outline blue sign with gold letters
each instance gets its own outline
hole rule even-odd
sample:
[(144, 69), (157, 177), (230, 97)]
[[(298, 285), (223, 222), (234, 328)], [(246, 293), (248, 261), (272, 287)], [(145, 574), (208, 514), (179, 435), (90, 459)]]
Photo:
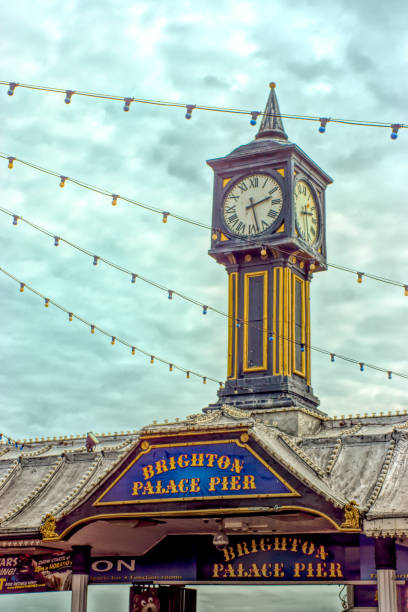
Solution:
[(136, 456), (96, 501), (95, 505), (128, 504), (184, 500), (197, 500), (222, 498), (279, 497), (292, 497), (300, 495), (253, 450), (245, 443), (237, 439), (233, 440), (198, 441), (193, 443), (151, 444), (144, 440)]

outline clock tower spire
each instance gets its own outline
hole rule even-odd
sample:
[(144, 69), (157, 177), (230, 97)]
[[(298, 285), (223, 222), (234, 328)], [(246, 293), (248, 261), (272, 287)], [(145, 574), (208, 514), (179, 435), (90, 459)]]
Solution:
[(276, 86), (273, 82), (269, 84), (270, 92), (266, 105), (260, 128), (256, 136), (256, 139), (265, 138), (280, 138), (284, 140), (288, 140), (288, 136), (284, 129), (276, 93)]
[(310, 282), (314, 272), (326, 270), (325, 211), (325, 189), (332, 180), (300, 147), (289, 141), (284, 129), (277, 98), (275, 84), (271, 82), (269, 95), (259, 130), (254, 140), (237, 148), (227, 155), (207, 162), (214, 171), (213, 231), (210, 255), (225, 267), (228, 275), (229, 304), (227, 381), (220, 391), (218, 403), (233, 403), (244, 409), (278, 408), (284, 406), (300, 406), (317, 412), (319, 401), (311, 388), (310, 321)]

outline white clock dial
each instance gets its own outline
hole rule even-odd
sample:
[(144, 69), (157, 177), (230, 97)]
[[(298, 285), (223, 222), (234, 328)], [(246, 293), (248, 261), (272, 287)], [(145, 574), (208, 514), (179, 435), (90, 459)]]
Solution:
[(319, 209), (311, 190), (310, 186), (303, 180), (298, 180), (295, 186), (294, 193), (295, 215), (297, 230), (301, 238), (306, 242), (311, 245), (315, 244), (319, 236), (320, 230)]
[(283, 205), (283, 196), (281, 187), (277, 180), (267, 173), (257, 173), (246, 176), (232, 186), (225, 196), (223, 204), (223, 214), (226, 225), (233, 234), (241, 236), (253, 236), (263, 233), (272, 227), (279, 216)]

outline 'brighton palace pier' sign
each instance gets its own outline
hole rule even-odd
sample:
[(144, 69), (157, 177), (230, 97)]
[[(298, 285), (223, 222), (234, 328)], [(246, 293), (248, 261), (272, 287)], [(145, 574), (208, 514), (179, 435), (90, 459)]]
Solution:
[[(358, 553), (358, 534), (339, 537), (334, 534), (323, 535), (299, 534), (295, 536), (290, 535), (231, 537), (229, 545), (221, 551), (215, 549), (210, 536), (169, 536), (141, 557), (91, 557), (89, 584), (129, 584), (133, 582), (186, 583), (226, 583), (259, 582), (271, 584), (278, 583), (309, 583), (341, 582), (360, 579), (360, 561)], [(0, 594), (67, 590), (71, 589), (72, 561), (70, 552), (55, 551), (47, 554), (30, 556), (23, 554), (0, 556)]]
[(149, 444), (145, 439), (142, 443), (140, 451), (126, 468), (96, 501), (94, 505), (124, 504), (185, 500), (198, 500), (222, 497), (236, 498), (265, 497), (295, 497), (299, 494), (261, 458), (258, 454), (245, 444), (248, 436), (244, 433), (240, 440), (219, 440), (201, 442), (166, 444)]

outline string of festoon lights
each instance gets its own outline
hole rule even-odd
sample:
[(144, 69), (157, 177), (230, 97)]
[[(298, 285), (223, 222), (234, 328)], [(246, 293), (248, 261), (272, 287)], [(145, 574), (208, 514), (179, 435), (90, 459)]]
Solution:
[(9, 448), (7, 447), (12, 446), (17, 449), (21, 450), (24, 448), (24, 444), (19, 441), (17, 441), (12, 438), (4, 433), (0, 433), (0, 443), (3, 447), (3, 450), (0, 446), (0, 456), (3, 452), (4, 447)]
[[(40, 85), (32, 85), (15, 82), (4, 81), (0, 81), (0, 85), (8, 87), (7, 93), (10, 97), (14, 95), (16, 88), (35, 90), (44, 93), (64, 94), (64, 102), (70, 105), (74, 96), (78, 96), (99, 99), (118, 101), (124, 103), (123, 110), (128, 112), (132, 103), (166, 107), (180, 108), (185, 110), (185, 118), (190, 121), (194, 110), (209, 111), (214, 112), (250, 116), (250, 125), (255, 126), (258, 118), (266, 116), (270, 117), (277, 116), (272, 113), (264, 113), (260, 111), (252, 111), (245, 109), (239, 109), (224, 107), (195, 104), (188, 104), (170, 101), (145, 99), (129, 96), (127, 97), (110, 94), (82, 91), (70, 89), (49, 87)], [(325, 133), (328, 122), (354, 126), (378, 127), (391, 129), (391, 139), (397, 139), (399, 130), (408, 127), (408, 124), (393, 122), (395, 123), (375, 121), (359, 120), (330, 117), (311, 116), (295, 114), (286, 114), (280, 113), (281, 118), (317, 122), (319, 123), (318, 132)]]
[[(180, 221), (212, 231), (213, 240), (217, 238), (221, 232), (220, 228), (215, 228), (198, 220), (191, 219), (138, 201), (103, 188), (92, 185), (80, 180), (40, 166), (34, 163), (10, 155), (6, 153), (0, 152), (0, 157), (8, 161), (8, 169), (13, 170), (15, 161), (24, 165), (38, 171), (58, 178), (60, 187), (63, 189), (68, 181), (78, 186), (110, 198), (112, 206), (117, 206), (118, 199), (144, 209), (150, 212), (161, 215), (163, 223), (167, 223), (169, 216)], [(342, 265), (328, 262), (328, 266), (355, 275), (359, 284), (363, 283), (363, 278), (366, 278), (387, 284), (402, 287), (404, 291), (404, 295), (408, 297), (408, 283), (398, 281), (344, 266)], [(234, 236), (235, 239), (239, 239), (248, 243), (249, 246), (255, 243), (246, 237)], [(291, 254), (280, 247), (274, 247), (282, 253), (287, 255)], [(297, 254), (298, 259), (307, 262), (308, 259)], [(260, 245), (261, 249), (265, 248), (261, 243)], [(14, 215), (18, 220), (18, 215)], [(222, 230), (224, 234), (227, 231)]]
[[(238, 317), (234, 317), (223, 311), (176, 290), (172, 289), (153, 280), (147, 278), (101, 256), (95, 254), (87, 249), (72, 242), (38, 225), (19, 215), (13, 213), (0, 206), (0, 212), (12, 217), (14, 227), (21, 221), (34, 229), (52, 238), (56, 247), (63, 243), (80, 252), (90, 257), (94, 266), (103, 263), (116, 270), (129, 276), (132, 284), (140, 280), (166, 293), (169, 300), (178, 297), (201, 308), (203, 316), (211, 311), (231, 320), (236, 327), (248, 326), (264, 334), (266, 330), (249, 321)], [(288, 340), (299, 347), (302, 353), (308, 348), (314, 351), (330, 356), (332, 362), (338, 359), (359, 365), (360, 371), (364, 371), (365, 367), (386, 373), (389, 380), (393, 375), (404, 378), (408, 378), (408, 374), (396, 372), (386, 368), (362, 362), (356, 359), (343, 355), (337, 354), (329, 350), (307, 344), (285, 336), (268, 332), (268, 340), (272, 342), (277, 339)], [(34, 289), (26, 287), (43, 298), (47, 307), (50, 302), (71, 316), (70, 321), (74, 316), (86, 324), (90, 324), (47, 298)], [(20, 283), (20, 291), (23, 292), (26, 285), (0, 267), (1, 271)], [(158, 360), (171, 365), (166, 360), (158, 359)], [(128, 342), (122, 341), (127, 346), (131, 346)], [(151, 354), (141, 350), (146, 355)], [(178, 369), (186, 370), (175, 365)], [(101, 332), (109, 336), (108, 332)], [(102, 330), (91, 325), (95, 329)]]
[(52, 305), (68, 315), (68, 320), (70, 323), (74, 319), (78, 320), (89, 328), (93, 335), (96, 331), (110, 338), (110, 344), (115, 345), (116, 343), (121, 344), (131, 349), (131, 354), (135, 355), (136, 351), (150, 358), (150, 364), (154, 364), (156, 361), (164, 364), (168, 366), (170, 372), (177, 370), (184, 372), (187, 379), (193, 376), (200, 378), (205, 385), (209, 381), (216, 383), (222, 388), (223, 382), (209, 376), (205, 376), (193, 370), (183, 367), (145, 350), (113, 334), (90, 322), (49, 298), (31, 286), (17, 278), (6, 270), (0, 267), (0, 272), (19, 284), (21, 293), (24, 293), (25, 288), (42, 299), (46, 308)]

